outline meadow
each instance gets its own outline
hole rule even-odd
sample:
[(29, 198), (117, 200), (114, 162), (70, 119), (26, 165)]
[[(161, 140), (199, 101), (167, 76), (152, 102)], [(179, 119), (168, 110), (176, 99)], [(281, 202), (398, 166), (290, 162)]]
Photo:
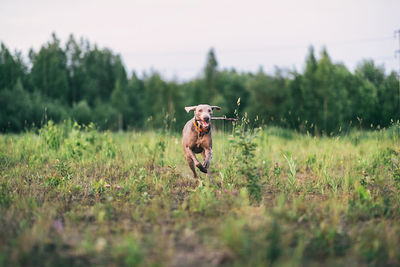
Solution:
[(390, 128), (365, 131), (353, 130), (341, 135), (316, 137), (279, 128), (252, 129), (244, 125), (238, 125), (234, 131), (219, 128), (214, 131), (213, 159), (211, 163), (212, 177), (209, 181), (202, 173), (199, 180), (194, 180), (184, 158), (181, 145), (181, 134), (170, 131), (116, 132), (99, 131), (93, 124), (83, 126), (70, 122), (56, 125), (50, 122), (40, 130), (16, 134), (0, 134), (0, 266), (277, 266), (380, 266), (400, 264), (400, 126), (394, 123)]

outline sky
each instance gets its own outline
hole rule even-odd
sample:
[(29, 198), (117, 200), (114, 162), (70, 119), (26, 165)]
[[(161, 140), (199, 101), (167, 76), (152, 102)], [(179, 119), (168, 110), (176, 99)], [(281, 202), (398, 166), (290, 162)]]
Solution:
[(255, 72), (261, 67), (268, 73), (273, 73), (276, 67), (302, 71), (309, 46), (313, 45), (318, 56), (324, 45), (334, 62), (343, 63), (352, 71), (362, 59), (373, 59), (377, 65), (384, 65), (386, 72), (399, 69), (399, 56), (395, 59), (395, 51), (400, 49), (398, 35), (395, 39), (395, 31), (400, 29), (400, 0), (329, 0), (286, 0), (264, 1), (248, 0), (244, 1), (226, 0), (133, 0), (129, 1), (77, 0), (62, 1), (58, 0), (1, 0), (0, 17), (0, 40), (11, 50), (19, 50), (26, 56), (30, 48), (37, 50), (49, 40), (53, 31), (64, 44), (71, 33), (78, 39), (82, 37), (101, 48), (106, 47), (121, 55), (128, 72), (136, 71), (139, 75), (154, 70), (159, 71), (165, 79), (188, 80), (200, 75), (206, 62), (206, 55), (210, 48), (214, 48), (220, 69), (225, 68)]

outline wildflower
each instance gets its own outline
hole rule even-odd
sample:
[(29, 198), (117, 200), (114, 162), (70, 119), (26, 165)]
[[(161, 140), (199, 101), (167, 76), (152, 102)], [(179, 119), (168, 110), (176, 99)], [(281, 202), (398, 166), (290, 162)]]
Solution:
[(62, 231), (63, 229), (63, 224), (61, 220), (58, 219), (53, 222), (53, 227), (58, 231)]
[(106, 188), (110, 188), (111, 187), (110, 184), (106, 184)]

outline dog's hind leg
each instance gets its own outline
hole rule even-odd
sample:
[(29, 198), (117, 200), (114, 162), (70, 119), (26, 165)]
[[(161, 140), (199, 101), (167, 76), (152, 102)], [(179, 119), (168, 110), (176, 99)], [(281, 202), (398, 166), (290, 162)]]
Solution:
[(203, 160), (205, 160), (206, 156), (205, 151), (204, 149), (201, 153)]
[(193, 177), (196, 178), (197, 178), (197, 175), (195, 170), (195, 166), (193, 161), (191, 157), (192, 156), (187, 155), (186, 158), (187, 161), (189, 166), (193, 173)]

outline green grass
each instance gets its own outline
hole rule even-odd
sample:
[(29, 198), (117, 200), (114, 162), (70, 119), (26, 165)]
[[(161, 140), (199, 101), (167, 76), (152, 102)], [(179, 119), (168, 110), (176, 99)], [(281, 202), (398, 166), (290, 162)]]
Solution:
[[(239, 136), (231, 137), (229, 133), (214, 132), (214, 151), (211, 166), (213, 177), (211, 182), (201, 173), (200, 183), (192, 178), (182, 152), (180, 134), (165, 132), (134, 132), (120, 133), (98, 132), (93, 125), (82, 127), (68, 123), (58, 126), (50, 123), (37, 134), (29, 132), (22, 135), (0, 135), (0, 266), (85, 266), (89, 265), (164, 266), (211, 266), (216, 265), (243, 266), (378, 265), (400, 265), (400, 146), (398, 129), (363, 132), (352, 132), (344, 136), (315, 138), (276, 128), (268, 128), (259, 132), (257, 138)], [(261, 187), (261, 199), (253, 197), (250, 189)], [(237, 160), (251, 160), (251, 169)], [(245, 158), (242, 153), (245, 145), (249, 153)]]

